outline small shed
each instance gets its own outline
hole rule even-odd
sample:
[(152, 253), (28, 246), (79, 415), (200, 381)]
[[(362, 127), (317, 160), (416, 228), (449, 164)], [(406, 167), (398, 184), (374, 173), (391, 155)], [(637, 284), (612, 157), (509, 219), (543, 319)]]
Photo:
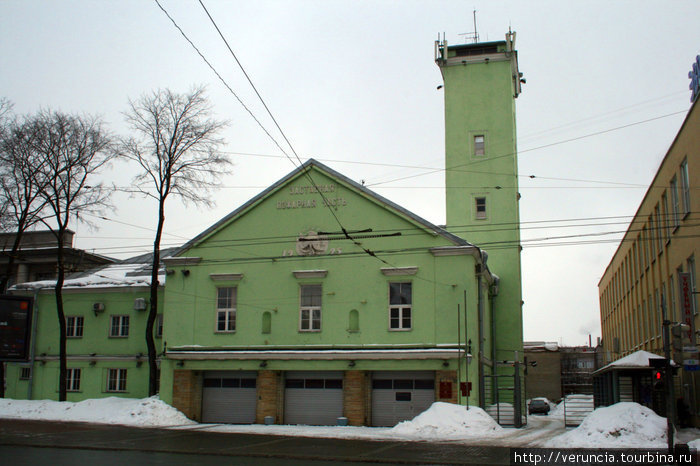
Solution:
[(664, 359), (663, 356), (640, 350), (607, 365), (593, 373), (594, 395), (594, 407), (607, 406), (620, 402), (635, 402), (650, 408), (660, 415), (665, 416), (665, 404), (663, 387), (656, 386), (652, 376), (656, 369), (650, 365), (649, 359)]

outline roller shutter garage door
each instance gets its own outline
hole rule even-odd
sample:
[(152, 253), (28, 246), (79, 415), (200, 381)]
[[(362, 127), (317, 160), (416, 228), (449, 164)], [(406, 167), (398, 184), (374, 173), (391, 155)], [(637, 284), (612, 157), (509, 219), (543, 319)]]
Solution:
[(372, 426), (393, 426), (402, 421), (412, 419), (430, 407), (435, 400), (435, 386), (434, 371), (409, 371), (405, 372), (393, 371), (372, 373)]
[(211, 423), (251, 424), (255, 422), (256, 412), (256, 380), (257, 374), (253, 371), (235, 371), (215, 372), (209, 371), (204, 373), (202, 400), (202, 422)]
[(343, 373), (326, 371), (315, 372), (299, 371), (291, 371), (286, 373), (285, 380), (285, 412), (284, 423), (289, 424), (320, 425), (336, 425), (338, 417), (343, 415)]

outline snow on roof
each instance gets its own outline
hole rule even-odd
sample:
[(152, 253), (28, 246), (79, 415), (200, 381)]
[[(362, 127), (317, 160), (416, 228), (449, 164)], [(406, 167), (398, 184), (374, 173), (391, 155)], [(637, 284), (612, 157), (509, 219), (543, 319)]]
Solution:
[(645, 368), (649, 367), (649, 359), (664, 359), (664, 357), (656, 354), (641, 350), (636, 352), (615, 361), (605, 366), (597, 371), (598, 372), (608, 369), (615, 368)]
[(554, 342), (532, 341), (534, 342), (524, 342), (523, 345), (524, 349), (530, 351), (558, 351), (559, 347), (558, 343)]
[[(64, 282), (64, 289), (87, 288), (150, 286), (151, 274), (150, 266), (152, 254), (148, 253), (107, 265), (70, 275)], [(23, 283), (13, 286), (13, 290), (36, 290), (53, 288), (56, 283), (56, 279)], [(175, 248), (161, 249), (161, 259), (171, 255)], [(166, 272), (162, 263), (159, 272), (159, 282), (163, 281)]]

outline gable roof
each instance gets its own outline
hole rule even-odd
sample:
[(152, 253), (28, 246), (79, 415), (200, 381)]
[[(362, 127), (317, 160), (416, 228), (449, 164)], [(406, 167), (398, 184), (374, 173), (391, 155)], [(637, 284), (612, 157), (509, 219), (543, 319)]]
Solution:
[(463, 239), (428, 221), (349, 178), (312, 158), (301, 165), (251, 199), (230, 213), (186, 243), (171, 255), (176, 257), (193, 247), (220, 228), (246, 212), (279, 189), (285, 184), (296, 177), (306, 175), (311, 168), (318, 170), (330, 177), (335, 179), (365, 196), (417, 224), (426, 230), (433, 232), (437, 235), (441, 236), (457, 246), (474, 246)]

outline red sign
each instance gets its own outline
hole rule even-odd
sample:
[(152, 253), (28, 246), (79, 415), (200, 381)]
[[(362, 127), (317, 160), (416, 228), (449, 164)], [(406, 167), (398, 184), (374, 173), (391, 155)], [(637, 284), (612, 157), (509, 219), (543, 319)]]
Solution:
[(689, 326), (688, 335), (691, 345), (695, 345), (695, 337), (694, 318), (692, 286), (689, 273), (678, 273), (680, 292), (680, 299), (681, 315), (684, 323)]

